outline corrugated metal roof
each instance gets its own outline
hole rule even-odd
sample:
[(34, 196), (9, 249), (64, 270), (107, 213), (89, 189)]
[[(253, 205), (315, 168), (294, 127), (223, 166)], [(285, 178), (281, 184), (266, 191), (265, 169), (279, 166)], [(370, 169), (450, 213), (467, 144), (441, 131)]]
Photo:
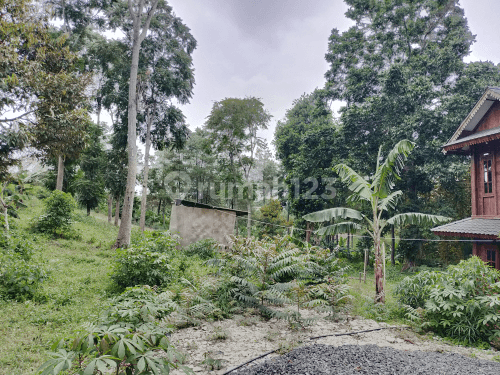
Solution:
[(475, 237), (472, 235), (485, 236), (491, 236), (498, 237), (500, 232), (500, 219), (472, 218), (468, 218), (440, 226), (431, 229), (432, 232), (437, 232), (455, 234), (458, 236), (464, 235), (470, 235), (466, 237)]
[(495, 128), (484, 130), (473, 134), (466, 137), (455, 140), (444, 145), (443, 147), (445, 147), (469, 141), (475, 139), (488, 136), (491, 135), (500, 133), (500, 127), (495, 127)]
[(194, 207), (199, 208), (212, 209), (222, 211), (234, 212), (237, 216), (244, 216), (248, 215), (248, 212), (246, 211), (237, 210), (228, 208), (220, 207), (210, 205), (186, 200), (179, 199), (175, 199), (174, 203), (176, 206), (181, 205), (188, 207)]

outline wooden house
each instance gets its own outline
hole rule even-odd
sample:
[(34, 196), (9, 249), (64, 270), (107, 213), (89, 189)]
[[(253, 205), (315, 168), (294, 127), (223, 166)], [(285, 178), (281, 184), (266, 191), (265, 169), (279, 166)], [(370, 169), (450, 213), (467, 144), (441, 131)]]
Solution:
[(471, 205), (472, 217), (437, 227), (431, 230), (436, 234), (442, 236), (464, 237), (473, 239), (473, 255), (476, 255), (496, 269), (500, 269), (499, 235), (500, 231), (500, 87), (489, 87), (447, 143), (443, 147), (443, 153), (450, 154), (471, 155)]

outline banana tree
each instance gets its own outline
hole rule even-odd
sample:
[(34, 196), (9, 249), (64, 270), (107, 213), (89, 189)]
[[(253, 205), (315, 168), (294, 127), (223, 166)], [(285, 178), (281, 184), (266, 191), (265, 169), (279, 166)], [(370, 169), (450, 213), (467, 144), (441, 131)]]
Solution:
[(448, 217), (418, 213), (404, 213), (395, 215), (388, 219), (383, 219), (384, 213), (395, 209), (403, 193), (399, 190), (392, 192), (395, 182), (399, 179), (406, 160), (415, 146), (413, 142), (404, 139), (396, 144), (386, 157), (385, 161), (381, 162), (381, 146), (378, 154), (376, 172), (368, 179), (362, 177), (346, 164), (336, 164), (333, 169), (351, 192), (347, 202), (355, 202), (364, 201), (368, 203), (371, 209), (371, 215), (366, 215), (356, 209), (338, 207), (315, 212), (302, 216), (307, 222), (334, 222), (333, 224), (325, 226), (315, 232), (319, 235), (332, 235), (365, 229), (373, 239), (375, 250), (375, 302), (385, 303), (384, 285), (383, 264), (381, 245), (381, 233), (386, 225), (427, 225), (445, 222), (451, 220)]

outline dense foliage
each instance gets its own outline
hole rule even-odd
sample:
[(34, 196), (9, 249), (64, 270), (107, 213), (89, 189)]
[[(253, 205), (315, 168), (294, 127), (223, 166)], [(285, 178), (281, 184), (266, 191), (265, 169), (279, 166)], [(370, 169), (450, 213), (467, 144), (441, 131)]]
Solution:
[(1, 235), (0, 248), (0, 299), (5, 298), (17, 300), (36, 299), (39, 295), (39, 289), (42, 283), (48, 279), (48, 274), (46, 268), (40, 262), (33, 259), (36, 251), (35, 245), (27, 238), (14, 230), (8, 237)]
[(116, 255), (114, 269), (111, 276), (113, 280), (119, 288), (132, 287), (138, 285), (161, 286), (166, 286), (174, 277), (174, 270), (171, 261), (176, 252), (177, 240), (168, 233), (162, 233), (157, 236), (149, 235), (127, 248), (116, 250)]
[[(171, 345), (166, 335), (171, 331), (160, 323), (160, 319), (165, 316), (173, 310), (173, 303), (164, 293), (158, 294), (152, 289), (148, 287), (128, 288), (124, 293), (110, 301), (110, 306), (102, 315), (96, 323), (92, 324), (84, 331), (75, 336), (60, 340), (52, 348), (52, 358), (43, 364), (39, 370), (44, 375), (55, 375), (67, 370), (78, 371), (84, 374), (100, 374), (110, 371), (120, 374), (142, 374), (146, 373), (163, 374), (169, 374), (171, 368), (181, 368), (188, 374), (188, 369), (184, 366), (178, 364), (184, 357)], [(164, 352), (164, 357), (155, 355), (160, 351)]]
[(34, 220), (33, 227), (36, 231), (56, 236), (62, 237), (71, 235), (72, 213), (76, 207), (76, 203), (71, 194), (63, 192), (55, 189), (47, 199), (44, 202), (45, 209), (43, 214)]
[[(396, 293), (401, 303), (410, 305), (408, 316), (415, 319), (421, 319), (424, 327), (429, 328), (445, 336), (451, 337), (467, 344), (483, 341), (499, 347), (500, 339), (500, 273), (487, 265), (477, 257), (473, 257), (465, 261), (461, 261), (457, 266), (449, 266), (446, 271), (425, 271), (415, 276), (405, 278), (397, 288)], [(420, 318), (415, 308), (423, 309)]]

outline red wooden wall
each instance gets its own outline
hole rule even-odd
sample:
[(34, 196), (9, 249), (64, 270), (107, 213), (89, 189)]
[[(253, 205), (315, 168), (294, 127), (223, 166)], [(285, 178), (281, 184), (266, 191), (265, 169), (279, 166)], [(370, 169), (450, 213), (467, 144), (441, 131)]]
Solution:
[[(485, 244), (473, 242), (473, 255), (477, 256), (482, 260), (487, 263), (489, 262), (488, 257), (488, 251), (490, 251), (490, 259), (494, 251), (495, 268), (500, 270), (500, 252), (498, 246), (495, 244)], [(491, 263), (491, 258), (490, 261)]]

